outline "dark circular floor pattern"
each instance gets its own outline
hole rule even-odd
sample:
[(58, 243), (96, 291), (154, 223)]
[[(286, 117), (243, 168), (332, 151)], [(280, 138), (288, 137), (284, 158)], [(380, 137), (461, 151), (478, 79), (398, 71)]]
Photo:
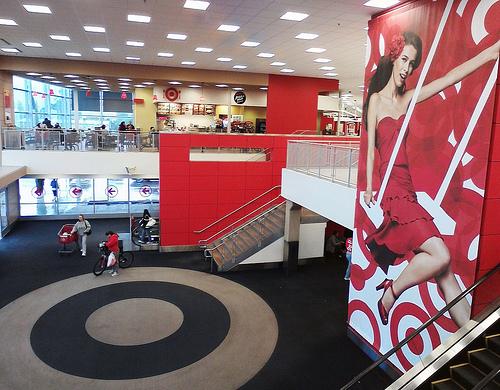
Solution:
[[(55, 282), (26, 294), (0, 309), (0, 390), (23, 390), (35, 387), (39, 390), (68, 389), (121, 390), (154, 389), (184, 390), (189, 389), (219, 390), (239, 388), (261, 370), (273, 353), (278, 337), (277, 319), (270, 307), (257, 295), (243, 286), (220, 277), (200, 272), (171, 268), (137, 267), (120, 273), (119, 278), (112, 278), (107, 275), (97, 277), (87, 274)], [(129, 322), (129, 327), (119, 334), (111, 333), (124, 322)], [(157, 360), (162, 361), (162, 374), (148, 376), (147, 370), (158, 372)], [(98, 379), (102, 377), (131, 378), (118, 380)], [(146, 334), (140, 334), (143, 317)], [(153, 324), (164, 323), (161, 329)], [(123, 310), (129, 311), (131, 315), (124, 315)]]
[[(145, 281), (115, 284), (85, 291), (68, 298), (55, 305), (43, 314), (34, 325), (30, 337), (33, 350), (39, 358), (54, 369), (73, 375), (89, 378), (113, 380), (142, 378), (167, 373), (189, 365), (203, 358), (219, 346), (226, 336), (230, 326), (230, 316), (224, 305), (212, 296), (195, 288), (174, 283)], [(124, 346), (107, 344), (92, 338), (86, 330), (85, 325), (88, 318), (97, 310), (106, 305), (122, 300), (133, 298), (149, 298), (167, 301), (180, 308), (184, 316), (184, 320), (180, 328), (170, 336), (154, 342), (141, 345)], [(143, 332), (149, 332), (146, 327)], [(119, 328), (113, 331), (120, 332)]]

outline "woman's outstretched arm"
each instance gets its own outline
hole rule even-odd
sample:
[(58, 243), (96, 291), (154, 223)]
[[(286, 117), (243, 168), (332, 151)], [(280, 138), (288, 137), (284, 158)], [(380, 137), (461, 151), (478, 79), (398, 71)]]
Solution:
[(422, 87), (418, 97), (417, 103), (428, 99), (460, 81), (477, 70), (485, 64), (498, 58), (500, 47), (500, 40), (493, 45), (484, 50), (476, 56), (453, 69), (444, 76)]
[(377, 118), (376, 113), (379, 97), (375, 94), (370, 97), (368, 109), (367, 120), (367, 133), (368, 137), (367, 144), (366, 179), (367, 183), (366, 188), (364, 195), (364, 202), (369, 208), (371, 204), (375, 204), (373, 193), (372, 183), (373, 179), (374, 160), (375, 154), (375, 142), (376, 122)]

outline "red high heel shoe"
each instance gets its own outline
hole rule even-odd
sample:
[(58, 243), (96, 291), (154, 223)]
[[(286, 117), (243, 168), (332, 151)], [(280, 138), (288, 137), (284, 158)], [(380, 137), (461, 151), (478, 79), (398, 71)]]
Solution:
[(378, 304), (378, 309), (381, 320), (383, 325), (387, 325), (388, 323), (388, 318), (390, 309), (386, 310), (382, 303), (382, 299), (384, 296), (387, 290), (390, 289), (392, 294), (396, 301), (397, 297), (395, 293), (394, 294), (393, 285), (393, 280), (391, 279), (385, 279), (382, 283), (375, 287), (377, 291), (383, 289), (382, 297), (379, 299)]

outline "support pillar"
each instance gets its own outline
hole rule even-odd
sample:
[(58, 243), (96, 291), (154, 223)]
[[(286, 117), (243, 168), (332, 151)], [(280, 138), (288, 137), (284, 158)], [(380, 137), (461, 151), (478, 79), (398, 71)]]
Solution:
[(285, 224), (284, 235), (283, 269), (286, 274), (288, 274), (297, 271), (298, 265), (299, 241), (300, 223), (300, 219), (302, 206), (298, 205), (288, 200), (286, 202)]

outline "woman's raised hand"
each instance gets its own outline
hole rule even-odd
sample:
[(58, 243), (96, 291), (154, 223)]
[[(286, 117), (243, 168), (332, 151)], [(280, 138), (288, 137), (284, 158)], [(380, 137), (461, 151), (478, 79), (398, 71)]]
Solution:
[(375, 202), (372, 191), (370, 190), (371, 191), (366, 190), (363, 195), (364, 200), (365, 204), (369, 207), (372, 205), (370, 204), (375, 204)]

